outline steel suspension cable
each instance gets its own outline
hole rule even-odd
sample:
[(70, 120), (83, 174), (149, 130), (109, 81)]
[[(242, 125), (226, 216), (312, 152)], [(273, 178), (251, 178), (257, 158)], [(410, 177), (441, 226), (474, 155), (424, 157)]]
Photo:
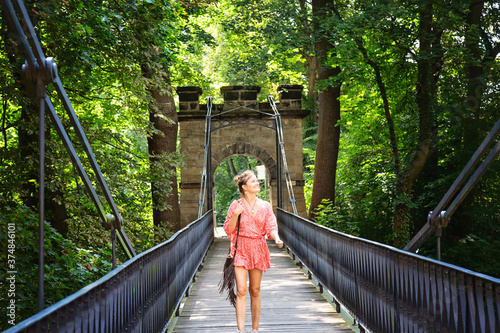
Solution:
[[(6, 0), (1, 2), (5, 7), (7, 13), (17, 33), (16, 38), (18, 43), (22, 45), (21, 50), (26, 58), (26, 63), (23, 67), (23, 74), (28, 82), (33, 82), (38, 85), (44, 85), (44, 88), (52, 82), (79, 138), (83, 148), (95, 173), (96, 177), (113, 214), (106, 214), (98, 197), (88, 177), (83, 177), (84, 182), (88, 188), (92, 188), (90, 195), (104, 224), (114, 230), (118, 230), (118, 238), (128, 257), (136, 256), (132, 245), (121, 227), (123, 220), (114, 201), (87, 139), (70, 101), (58, 76), (56, 63), (52, 57), (45, 58), (42, 48), (23, 2), (20, 0), (8, 1)], [(50, 115), (53, 119), (56, 114), (49, 97), (44, 94), (45, 104), (49, 106)], [(74, 161), (77, 154), (73, 147), (66, 145), (69, 155)], [(67, 133), (61, 125), (57, 131)]]
[(210, 155), (209, 153), (211, 132), (211, 122), (212, 102), (212, 98), (210, 95), (207, 99), (207, 113), (205, 119), (205, 130), (204, 153), (204, 164), (202, 172), (200, 193), (199, 196), (199, 202), (198, 219), (203, 215), (203, 207), (204, 207), (207, 188), (207, 172)]
[[(278, 140), (279, 147), (281, 152), (286, 184), (290, 202), (292, 206), (293, 212), (296, 215), (298, 215), (296, 207), (296, 200), (294, 196), (293, 187), (289, 170), (288, 169), (285, 151), (284, 146), (283, 134), (281, 118), (280, 114), (277, 109), (274, 99), (272, 95), (268, 95), (268, 100), (273, 110), (276, 123), (276, 128)], [(277, 161), (278, 164), (281, 161)], [(278, 186), (282, 186), (279, 183)]]

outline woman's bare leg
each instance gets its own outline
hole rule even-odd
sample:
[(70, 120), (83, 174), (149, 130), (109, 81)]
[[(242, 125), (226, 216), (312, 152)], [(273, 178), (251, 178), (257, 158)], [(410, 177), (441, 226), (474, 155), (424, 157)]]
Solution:
[(257, 269), (254, 269), (249, 271), (250, 282), (249, 285), (251, 300), (251, 307), (252, 325), (252, 329), (257, 330), (259, 329), (259, 325), (261, 309), (261, 301), (260, 292), (262, 276), (263, 272)]
[(238, 330), (242, 332), (244, 331), (245, 324), (246, 306), (246, 298), (248, 291), (247, 284), (247, 280), (248, 272), (245, 268), (241, 267), (235, 267), (236, 285), (237, 290), (236, 307), (236, 315)]

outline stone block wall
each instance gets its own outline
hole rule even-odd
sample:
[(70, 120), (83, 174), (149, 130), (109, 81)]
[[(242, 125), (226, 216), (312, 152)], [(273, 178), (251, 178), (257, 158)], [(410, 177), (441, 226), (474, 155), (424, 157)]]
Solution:
[[(266, 127), (272, 124), (272, 118), (255, 111), (268, 109), (271, 114), (269, 103), (258, 103), (257, 98), (260, 87), (231, 86), (221, 88), (221, 93), (224, 97), (224, 105), (213, 105), (212, 112), (213, 117), (212, 128), (219, 128), (211, 133), (211, 151), (212, 173), (227, 158), (234, 155), (249, 155), (255, 157), (265, 165), (271, 177), (271, 203), (276, 207), (277, 190), (276, 149), (276, 132), (270, 128)], [(185, 158), (187, 168), (181, 170), (180, 199), (182, 225), (186, 225), (197, 218), (202, 172), (204, 164), (205, 125), (206, 107), (200, 106), (199, 97), (202, 93), (200, 87), (182, 87), (177, 89), (179, 97), (179, 119), (180, 151)], [(297, 210), (300, 216), (306, 217), (306, 211), (303, 187), (304, 187), (302, 157), (302, 120), (309, 112), (301, 109), (301, 100), (302, 86), (282, 86), (277, 89), (282, 91), (277, 106), (282, 119), (284, 144), (288, 167), (292, 181)], [(283, 208), (292, 211), (285, 184), (283, 184)], [(217, 116), (220, 112), (225, 112), (222, 116)], [(284, 174), (281, 181), (285, 181)]]

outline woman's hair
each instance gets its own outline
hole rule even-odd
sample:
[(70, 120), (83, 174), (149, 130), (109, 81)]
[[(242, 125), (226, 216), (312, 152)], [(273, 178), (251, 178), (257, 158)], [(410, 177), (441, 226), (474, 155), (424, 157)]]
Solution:
[(255, 176), (255, 174), (254, 172), (250, 170), (247, 170), (240, 173), (236, 176), (234, 177), (234, 181), (238, 187), (239, 191), (242, 195), (244, 195), (244, 191), (242, 186), (245, 185), (250, 178), (251, 176)]

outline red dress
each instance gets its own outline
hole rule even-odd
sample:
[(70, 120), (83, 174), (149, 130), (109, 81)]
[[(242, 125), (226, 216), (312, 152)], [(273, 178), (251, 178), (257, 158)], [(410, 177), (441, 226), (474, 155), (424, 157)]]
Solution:
[[(259, 205), (253, 217), (247, 205), (243, 203), (244, 210), (241, 214), (240, 227), (237, 250), (234, 262), (234, 266), (243, 267), (248, 270), (254, 269), (258, 269), (265, 272), (270, 266), (270, 255), (265, 238), (270, 238), (271, 231), (278, 231), (276, 219), (270, 203), (265, 201), (260, 200)], [(231, 242), (231, 254), (234, 254), (234, 248), (237, 232), (237, 224), (232, 234), (230, 231), (230, 220), (238, 204), (236, 199), (229, 207), (226, 219), (223, 227)]]

